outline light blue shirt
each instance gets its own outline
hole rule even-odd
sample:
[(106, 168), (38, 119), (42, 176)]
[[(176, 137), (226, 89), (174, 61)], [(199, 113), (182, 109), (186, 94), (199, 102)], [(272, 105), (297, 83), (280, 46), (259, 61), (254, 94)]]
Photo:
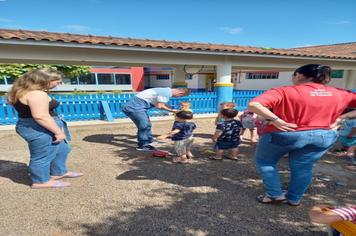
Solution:
[(145, 90), (141, 92), (136, 95), (137, 97), (142, 99), (148, 102), (153, 105), (155, 105), (158, 103), (167, 103), (172, 95), (172, 93), (171, 88), (167, 87), (165, 88), (153, 88)]
[(138, 112), (147, 110), (153, 107), (158, 103), (168, 103), (168, 102), (171, 96), (172, 98), (172, 93), (171, 88), (167, 87), (165, 88), (153, 88), (145, 90), (139, 93), (132, 99), (127, 103), (124, 106), (123, 110), (127, 112)]

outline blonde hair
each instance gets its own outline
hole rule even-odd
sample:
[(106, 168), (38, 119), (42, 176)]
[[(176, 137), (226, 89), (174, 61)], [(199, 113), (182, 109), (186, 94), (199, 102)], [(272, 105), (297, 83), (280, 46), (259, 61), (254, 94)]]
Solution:
[(60, 80), (64, 77), (63, 73), (51, 68), (43, 68), (41, 69), (36, 69), (28, 72), (16, 79), (8, 94), (8, 100), (11, 104), (15, 104), (18, 100), (18, 99), (22, 97), (27, 93), (31, 91), (38, 90), (49, 90), (49, 83), (52, 81)]
[(233, 102), (224, 102), (220, 103), (220, 106), (227, 107), (232, 109), (235, 108), (236, 104)]
[(182, 105), (186, 105), (190, 107), (191, 105), (191, 103), (187, 101), (183, 101), (179, 104)]

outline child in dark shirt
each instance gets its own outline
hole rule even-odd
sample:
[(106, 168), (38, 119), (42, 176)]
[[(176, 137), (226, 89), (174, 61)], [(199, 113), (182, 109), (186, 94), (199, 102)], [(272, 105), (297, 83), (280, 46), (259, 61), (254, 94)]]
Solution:
[(240, 121), (233, 119), (237, 116), (238, 112), (236, 109), (222, 109), (221, 114), (224, 119), (224, 123), (218, 123), (216, 129), (215, 133), (212, 138), (215, 143), (216, 156), (209, 158), (215, 160), (222, 160), (224, 150), (231, 150), (231, 155), (229, 158), (232, 160), (237, 160), (238, 151), (238, 147), (240, 143), (240, 129), (243, 127)]
[(158, 136), (158, 139), (164, 139), (170, 137), (174, 142), (174, 148), (176, 153), (178, 157), (174, 158), (172, 162), (181, 163), (187, 163), (189, 159), (193, 157), (191, 151), (191, 147), (194, 140), (193, 135), (193, 131), (196, 127), (195, 123), (189, 121), (193, 118), (193, 113), (190, 111), (183, 110), (176, 113), (176, 118), (172, 128), (172, 131), (165, 135)]

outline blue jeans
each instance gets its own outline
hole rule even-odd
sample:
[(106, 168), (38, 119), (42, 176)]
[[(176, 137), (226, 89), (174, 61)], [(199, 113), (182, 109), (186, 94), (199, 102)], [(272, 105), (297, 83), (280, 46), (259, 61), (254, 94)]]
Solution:
[[(67, 140), (65, 140), (59, 143), (53, 143), (54, 138), (54, 134), (40, 125), (32, 118), (19, 118), (19, 119), (16, 125), (16, 131), (28, 144), (30, 155), (29, 171), (33, 183), (43, 183), (49, 181), (51, 175), (55, 176), (59, 176), (67, 173), (66, 163), (67, 157), (70, 151), (70, 147)], [(63, 121), (57, 117), (53, 117), (55, 120), (58, 126), (65, 129), (67, 134), (69, 133)]]
[(124, 112), (135, 124), (138, 130), (137, 134), (138, 146), (139, 147), (141, 148), (151, 143), (153, 139), (152, 133), (151, 129), (152, 125), (150, 121), (148, 113), (146, 111), (134, 112), (128, 112), (124, 111)]
[(306, 191), (312, 180), (312, 171), (315, 162), (319, 160), (324, 153), (333, 145), (337, 138), (337, 132), (332, 130), (307, 130), (309, 131), (285, 132), (277, 132), (264, 134), (260, 139), (256, 151), (256, 165), (262, 179), (268, 195), (272, 197), (277, 197), (282, 195), (282, 192), (280, 178), (277, 167), (277, 163), (284, 155), (288, 154), (289, 165), (291, 173), (291, 177), (286, 196), (289, 201), (296, 202), (301, 200), (305, 191)]

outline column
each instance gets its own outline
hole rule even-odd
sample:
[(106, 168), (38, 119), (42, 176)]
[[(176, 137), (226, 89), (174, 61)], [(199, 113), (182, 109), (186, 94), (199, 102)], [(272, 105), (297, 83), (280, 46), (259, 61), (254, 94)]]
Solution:
[(217, 69), (216, 75), (217, 77), (217, 81), (215, 85), (215, 88), (217, 96), (217, 102), (216, 107), (217, 113), (219, 110), (219, 104), (223, 102), (232, 102), (233, 98), (233, 83), (231, 83), (231, 80), (232, 66), (230, 63), (227, 63), (223, 64), (217, 65), (216, 69)]
[(345, 70), (344, 73), (344, 88), (347, 89), (356, 89), (356, 70)]
[(174, 75), (172, 79), (172, 87), (175, 88), (187, 88), (188, 86), (189, 85), (185, 82), (185, 78), (186, 74), (183, 66), (176, 66), (174, 71)]

